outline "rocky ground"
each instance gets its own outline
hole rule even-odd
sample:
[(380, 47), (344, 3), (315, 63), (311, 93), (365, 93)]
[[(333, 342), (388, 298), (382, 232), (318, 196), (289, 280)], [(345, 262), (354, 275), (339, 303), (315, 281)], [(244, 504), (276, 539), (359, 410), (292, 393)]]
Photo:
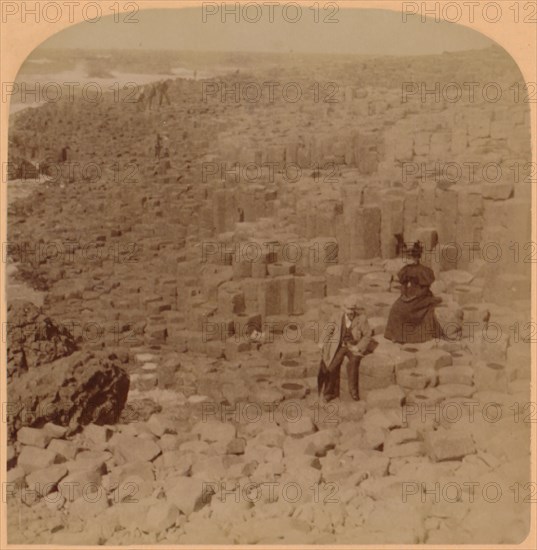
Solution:
[[(485, 155), (504, 161), (525, 156), (526, 116), (521, 108), (507, 125), (504, 104), (464, 107), (464, 148), (447, 101), (439, 106), (434, 128), (424, 106), (400, 105), (400, 76), (389, 72), (390, 60), (360, 60), (363, 84), (347, 79), (351, 105), (328, 106), (315, 103), (238, 104), (203, 100), (200, 82), (175, 80), (170, 91), (172, 103), (150, 113), (109, 97), (99, 104), (51, 104), (15, 115), (10, 132), (20, 137), (12, 158), (53, 159), (67, 142), (78, 168), (39, 185), (26, 197), (9, 196), (10, 281), (42, 295), (43, 304), (16, 299), (15, 286), (8, 286), (8, 378), (9, 420), (8, 473), (8, 537), (13, 544), (254, 543), (354, 544), (425, 543), (519, 543), (529, 529), (530, 384), (528, 263), (427, 260), (438, 276), (432, 290), (443, 299), (438, 315), (452, 339), (402, 346), (382, 338), (389, 310), (400, 291), (392, 279), (400, 267), (397, 235), (408, 241), (418, 234), (436, 252), (466, 237), (528, 240), (525, 193), (511, 181), (402, 186), (393, 169), (404, 156), (402, 134), (413, 144), (407, 160), (418, 163), (432, 157), (448, 143), (450, 154)], [(349, 292), (361, 295), (379, 346), (360, 366), (360, 402), (350, 401), (343, 379), (341, 400), (320, 404), (316, 392), (320, 337), (325, 324)], [(281, 172), (248, 182), (222, 177), (215, 164), (292, 161), (305, 169), (299, 181), (289, 182)], [(346, 75), (353, 60), (315, 60), (309, 74)], [(258, 74), (229, 77), (228, 84), (270, 80), (275, 68)], [(424, 78), (439, 60), (415, 58), (407, 61)], [(162, 135), (170, 156), (154, 159), (155, 134)], [(459, 72), (460, 59), (440, 59), (446, 66), (446, 82)], [(288, 66), (279, 73), (307, 81), (307, 68)], [(242, 253), (251, 242), (264, 252), (252, 262)], [(263, 334), (252, 339), (252, 326)], [(509, 213), (521, 213), (514, 224)]]

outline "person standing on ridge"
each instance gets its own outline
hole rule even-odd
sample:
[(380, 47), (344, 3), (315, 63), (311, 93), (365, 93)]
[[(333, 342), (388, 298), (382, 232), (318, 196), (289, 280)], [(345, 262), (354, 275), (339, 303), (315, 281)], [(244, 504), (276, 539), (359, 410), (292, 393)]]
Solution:
[(172, 105), (170, 99), (168, 95), (169, 82), (170, 81), (166, 80), (160, 83), (159, 88), (160, 95), (159, 102), (159, 106), (162, 106), (162, 104), (165, 97), (168, 104), (168, 105)]

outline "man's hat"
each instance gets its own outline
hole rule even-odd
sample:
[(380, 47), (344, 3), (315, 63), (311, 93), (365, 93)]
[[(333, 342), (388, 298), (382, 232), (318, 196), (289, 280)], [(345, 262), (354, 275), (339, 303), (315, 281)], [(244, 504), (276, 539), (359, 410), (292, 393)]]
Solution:
[(364, 307), (360, 300), (359, 300), (357, 296), (354, 295), (350, 295), (345, 298), (343, 305), (346, 308), (356, 310), (360, 309), (364, 309)]

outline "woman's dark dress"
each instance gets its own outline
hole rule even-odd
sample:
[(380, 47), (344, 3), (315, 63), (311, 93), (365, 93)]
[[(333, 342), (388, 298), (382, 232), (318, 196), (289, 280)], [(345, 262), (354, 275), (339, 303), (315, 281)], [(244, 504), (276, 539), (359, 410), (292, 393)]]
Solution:
[(430, 287), (435, 279), (433, 271), (429, 268), (420, 264), (411, 264), (403, 267), (398, 274), (398, 278), (401, 284), (401, 295), (393, 305), (390, 312), (384, 335), (387, 339), (400, 343), (419, 343), (443, 336), (443, 331), (435, 315), (434, 308), (438, 303), (438, 299), (431, 294)]

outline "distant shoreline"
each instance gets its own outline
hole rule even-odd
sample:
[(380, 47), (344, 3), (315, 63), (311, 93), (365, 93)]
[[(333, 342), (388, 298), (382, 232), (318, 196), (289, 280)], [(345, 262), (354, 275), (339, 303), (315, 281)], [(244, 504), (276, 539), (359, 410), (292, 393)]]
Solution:
[[(171, 74), (164, 74), (111, 72), (111, 77), (88, 77), (85, 65), (81, 63), (73, 70), (64, 71), (48, 74), (34, 74), (20, 75), (15, 84), (28, 86), (27, 96), (31, 97), (37, 94), (31, 92), (38, 86), (45, 87), (52, 84), (52, 95), (56, 87), (64, 85), (67, 94), (68, 86), (76, 83), (79, 87), (91, 83), (98, 85), (102, 90), (112, 92), (115, 85), (124, 86), (130, 84), (134, 84), (138, 86), (144, 86), (164, 80), (181, 78), (186, 79), (203, 78), (212, 78), (230, 70), (220, 71), (212, 71), (200, 70), (196, 74), (195, 70), (181, 67), (173, 68)], [(13, 98), (22, 99), (22, 91), (11, 96), (9, 112), (15, 114), (27, 108), (35, 108), (54, 101), (45, 99), (37, 99), (33, 101), (13, 101)]]

